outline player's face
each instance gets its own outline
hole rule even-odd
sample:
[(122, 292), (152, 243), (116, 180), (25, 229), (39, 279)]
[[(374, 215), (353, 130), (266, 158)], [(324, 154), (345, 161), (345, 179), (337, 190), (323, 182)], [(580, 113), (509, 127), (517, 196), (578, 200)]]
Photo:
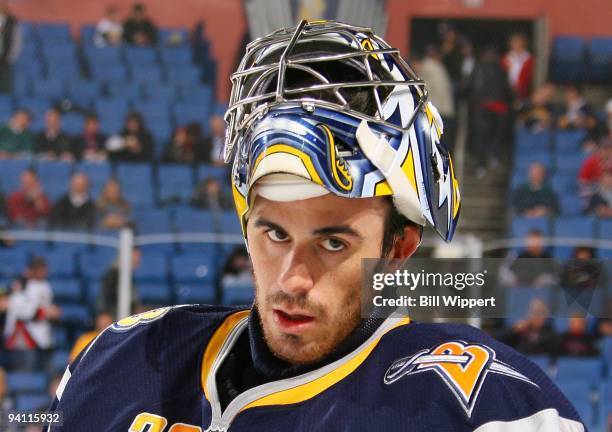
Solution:
[(328, 194), (321, 197), (291, 202), (276, 202), (256, 197), (247, 226), (247, 237), (256, 280), (256, 302), (267, 344), (275, 355), (293, 364), (304, 364), (316, 361), (332, 351), (360, 322), (361, 259), (381, 257), (384, 224), (389, 204), (381, 198), (349, 199)]

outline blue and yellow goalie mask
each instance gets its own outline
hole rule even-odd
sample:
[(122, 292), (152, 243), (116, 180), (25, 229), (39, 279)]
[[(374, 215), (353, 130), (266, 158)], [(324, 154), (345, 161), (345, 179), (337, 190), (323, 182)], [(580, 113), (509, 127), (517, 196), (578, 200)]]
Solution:
[(303, 183), (311, 184), (314, 197), (319, 190), (350, 198), (392, 196), (397, 211), (422, 227), (429, 223), (444, 240), (451, 241), (459, 217), (460, 195), (450, 156), (441, 140), (443, 123), (435, 107), (428, 101), (426, 86), (401, 58), (398, 52), (369, 30), (334, 22), (303, 23), (295, 28), (281, 30), (250, 43), (237, 72), (232, 75), (233, 88), (226, 120), (228, 124), (225, 152), (226, 162), (233, 161), (232, 184), (234, 199), (244, 230), (254, 184), (271, 178), (291, 185), (291, 178), (303, 179), (296, 183), (296, 197), (302, 196)]

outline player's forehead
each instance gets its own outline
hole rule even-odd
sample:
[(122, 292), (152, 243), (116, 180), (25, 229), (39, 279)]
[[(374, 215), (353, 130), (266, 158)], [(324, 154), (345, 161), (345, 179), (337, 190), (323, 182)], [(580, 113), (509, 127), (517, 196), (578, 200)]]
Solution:
[(370, 229), (383, 223), (390, 205), (383, 197), (365, 198), (343, 198), (330, 193), (322, 196), (306, 199), (291, 201), (274, 201), (258, 195), (254, 198), (251, 210), (249, 214), (249, 226), (252, 221), (263, 219), (289, 225), (296, 225), (306, 227), (315, 227), (344, 224)]

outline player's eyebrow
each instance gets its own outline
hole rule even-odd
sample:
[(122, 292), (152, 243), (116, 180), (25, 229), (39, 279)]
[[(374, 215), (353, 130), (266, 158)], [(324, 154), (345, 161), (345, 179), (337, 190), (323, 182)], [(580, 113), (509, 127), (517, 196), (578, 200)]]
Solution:
[(313, 234), (318, 235), (325, 235), (344, 234), (358, 238), (363, 239), (362, 235), (358, 232), (352, 228), (347, 225), (338, 225), (334, 226), (330, 226), (317, 229), (313, 231)]
[(269, 220), (262, 217), (258, 217), (255, 221), (254, 225), (259, 228), (263, 227), (273, 229), (279, 231), (286, 232), (286, 230), (284, 229), (279, 225)]

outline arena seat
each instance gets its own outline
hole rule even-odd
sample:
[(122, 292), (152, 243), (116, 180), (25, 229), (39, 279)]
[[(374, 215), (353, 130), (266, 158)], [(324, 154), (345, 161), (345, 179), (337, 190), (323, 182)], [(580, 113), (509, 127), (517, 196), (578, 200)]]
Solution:
[(140, 299), (143, 304), (156, 305), (167, 305), (172, 303), (172, 291), (169, 285), (164, 282), (138, 282), (136, 285), (137, 291)]
[(603, 377), (603, 366), (601, 358), (587, 358), (565, 357), (558, 357), (556, 364), (556, 368), (555, 381), (567, 385), (571, 382), (578, 382), (582, 383), (574, 385), (591, 385), (598, 384)]
[(166, 280), (168, 275), (168, 263), (165, 255), (150, 253), (143, 253), (141, 256), (141, 263), (139, 267), (134, 270), (133, 274), (136, 281), (154, 281), (158, 282)]
[(217, 275), (214, 261), (214, 257), (197, 254), (182, 254), (171, 257), (171, 268), (173, 277), (176, 282), (183, 284), (195, 283), (202, 284), (210, 284), (215, 282)]
[(47, 378), (45, 374), (41, 372), (23, 372), (19, 371), (17, 372), (9, 372), (6, 377), (7, 385), (11, 392), (20, 393), (31, 392), (29, 393), (38, 392), (46, 392), (47, 388)]
[(512, 219), (511, 232), (511, 236), (517, 238), (523, 238), (527, 233), (533, 229), (536, 229), (540, 231), (545, 235), (549, 235), (551, 232), (550, 223), (549, 219), (545, 217), (533, 218), (523, 217), (517, 216)]
[(213, 286), (208, 284), (199, 284), (195, 285), (183, 284), (179, 284), (176, 289), (177, 304), (196, 304), (200, 303), (209, 304), (214, 303), (216, 299), (215, 290)]
[[(54, 295), (54, 301), (76, 302), (80, 302), (83, 298), (83, 294), (80, 281), (77, 279), (52, 279), (50, 282)], [(52, 269), (51, 265), (49, 269)]]

